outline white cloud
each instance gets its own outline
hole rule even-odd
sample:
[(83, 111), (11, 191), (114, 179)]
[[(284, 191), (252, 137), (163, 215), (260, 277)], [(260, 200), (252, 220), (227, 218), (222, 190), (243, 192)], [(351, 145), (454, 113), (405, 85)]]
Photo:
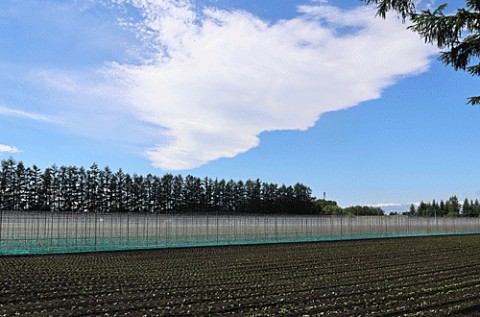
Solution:
[(378, 203), (376, 204), (372, 204), (368, 206), (372, 207), (376, 207), (380, 208), (389, 207), (399, 207), (404, 205), (405, 204), (391, 203)]
[(61, 120), (55, 117), (37, 113), (24, 111), (8, 107), (2, 106), (0, 104), (0, 115), (15, 117), (32, 120), (36, 121), (40, 121), (52, 123), (59, 123), (60, 121)]
[(13, 146), (6, 145), (2, 144), (0, 144), (0, 155), (4, 153), (16, 153), (21, 152), (17, 147)]
[(128, 2), (141, 9), (144, 17), (143, 23), (136, 26), (156, 49), (156, 56), (141, 65), (116, 65), (111, 72), (122, 85), (122, 96), (142, 121), (158, 126), (164, 137), (145, 153), (156, 167), (169, 170), (190, 169), (220, 158), (231, 158), (259, 145), (258, 135), (264, 131), (285, 130), (305, 130), (313, 126), (323, 113), (352, 107), (362, 102), (380, 97), (382, 90), (391, 85), (401, 76), (416, 74), (428, 68), (433, 49), (425, 44), (396, 18), (384, 20), (376, 18), (372, 8), (361, 7), (346, 11), (327, 5), (300, 6), (297, 18), (268, 23), (245, 11), (228, 11), (206, 8), (199, 14), (188, 0), (129, 0)]
[(436, 0), (426, 0), (424, 1), (419, 1), (417, 5), (423, 9), (431, 9), (429, 10), (435, 9), (435, 4)]
[(71, 73), (67, 73), (56, 70), (54, 71), (41, 70), (34, 72), (32, 72), (31, 77), (38, 82), (40, 82), (45, 86), (61, 91), (69, 92), (70, 93), (74, 93), (79, 91), (78, 86), (79, 79), (74, 77)]

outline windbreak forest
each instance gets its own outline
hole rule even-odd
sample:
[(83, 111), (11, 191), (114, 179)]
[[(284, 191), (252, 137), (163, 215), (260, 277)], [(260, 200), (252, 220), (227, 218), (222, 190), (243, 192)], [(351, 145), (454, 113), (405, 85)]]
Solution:
[(29, 167), (10, 158), (1, 162), (0, 181), (0, 210), (72, 211), (81, 212), (140, 212), (163, 213), (225, 213), (248, 214), (309, 214), (321, 212), (321, 208), (316, 204), (310, 188), (300, 183), (290, 186), (267, 183), (257, 180), (240, 181), (194, 177), (190, 175), (185, 176), (166, 174), (161, 177), (149, 174), (145, 176), (125, 173), (120, 169), (114, 173), (107, 167), (100, 169), (95, 163), (89, 168), (70, 166), (52, 166), (43, 170), (34, 165)]
[(434, 200), (431, 202), (420, 202), (417, 208), (415, 205), (411, 205), (409, 211), (403, 214), (410, 216), (433, 217), (480, 217), (480, 203), (478, 199), (470, 200), (467, 197), (461, 204), (457, 196), (452, 196), (446, 201), (441, 200), (439, 203)]

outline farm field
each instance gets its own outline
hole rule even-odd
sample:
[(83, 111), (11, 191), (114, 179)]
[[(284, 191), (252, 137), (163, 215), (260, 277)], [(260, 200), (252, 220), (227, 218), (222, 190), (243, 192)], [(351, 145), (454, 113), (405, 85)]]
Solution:
[(461, 235), (456, 236), (418, 237), (327, 242), (170, 249), (100, 253), (9, 257), (0, 257), (0, 316), (405, 316), (478, 316), (480, 310), (480, 235)]

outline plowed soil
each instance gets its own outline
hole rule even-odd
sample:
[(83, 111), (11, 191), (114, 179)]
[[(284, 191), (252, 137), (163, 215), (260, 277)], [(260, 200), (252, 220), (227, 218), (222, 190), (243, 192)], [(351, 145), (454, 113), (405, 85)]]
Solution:
[(0, 316), (448, 316), (480, 316), (480, 235), (465, 235), (312, 243), (172, 249), (122, 252), (18, 257), (0, 257)]

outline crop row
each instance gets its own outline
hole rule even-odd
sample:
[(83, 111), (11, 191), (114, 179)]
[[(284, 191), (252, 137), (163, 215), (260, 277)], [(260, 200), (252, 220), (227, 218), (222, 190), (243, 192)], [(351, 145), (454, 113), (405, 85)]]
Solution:
[(474, 315), (480, 313), (480, 236), (471, 235), (314, 243), (197, 248), (48, 256), (0, 257), (0, 316), (26, 315), (99, 316), (222, 316), (226, 315), (239, 316), (413, 316)]

